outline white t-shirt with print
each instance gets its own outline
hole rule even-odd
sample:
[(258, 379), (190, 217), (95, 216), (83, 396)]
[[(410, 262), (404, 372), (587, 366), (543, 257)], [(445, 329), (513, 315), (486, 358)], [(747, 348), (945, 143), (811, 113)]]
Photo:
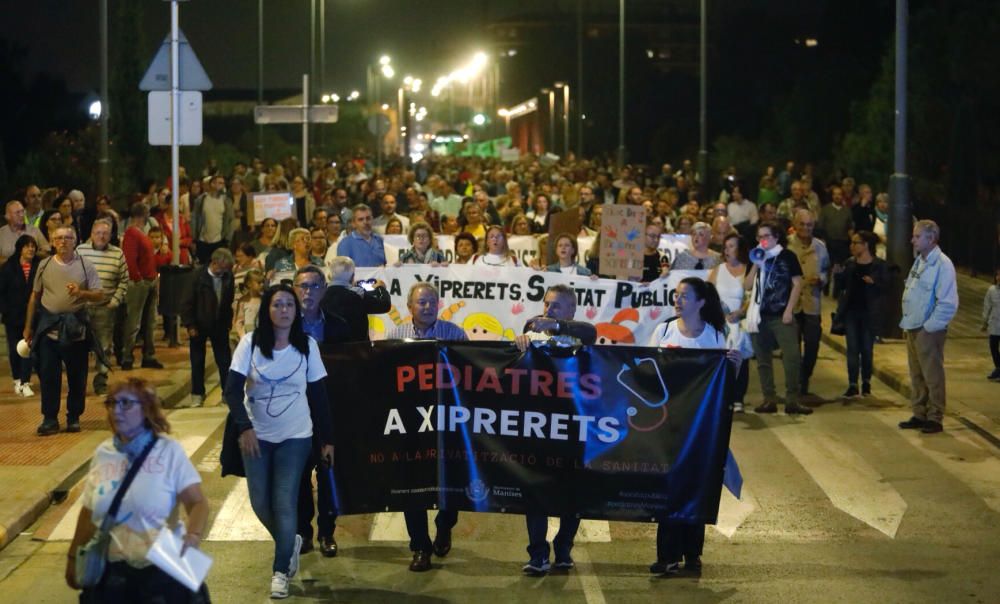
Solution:
[[(190, 486), (201, 482), (200, 476), (177, 441), (161, 435), (125, 494), (117, 515), (117, 523), (112, 529), (108, 556), (111, 561), (125, 561), (138, 569), (150, 565), (145, 556), (176, 505), (178, 494)], [(100, 527), (110, 507), (118, 486), (125, 476), (129, 465), (126, 455), (116, 450), (110, 438), (99, 446), (91, 462), (84, 493), (81, 501), (83, 506), (93, 511), (91, 517), (95, 526)]]
[(726, 349), (726, 341), (724, 336), (712, 326), (705, 322), (703, 332), (696, 338), (691, 338), (683, 335), (679, 328), (677, 320), (660, 324), (655, 330), (648, 345), (653, 347), (674, 348), (709, 349)]
[(327, 376), (316, 341), (308, 336), (309, 348), (308, 358), (290, 345), (281, 350), (274, 350), (272, 359), (265, 358), (257, 347), (251, 356), (252, 332), (242, 338), (234, 351), (230, 368), (246, 377), (244, 404), (258, 439), (273, 443), (278, 443), (295, 438), (307, 438), (312, 436), (312, 422), (305, 388), (309, 383), (318, 381)]

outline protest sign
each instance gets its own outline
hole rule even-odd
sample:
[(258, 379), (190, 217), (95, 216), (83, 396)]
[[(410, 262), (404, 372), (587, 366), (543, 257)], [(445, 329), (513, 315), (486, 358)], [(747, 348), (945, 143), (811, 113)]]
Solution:
[(638, 278), (642, 276), (643, 270), (644, 240), (646, 210), (643, 206), (621, 205), (605, 205), (603, 212), (600, 249), (599, 274), (611, 275), (619, 279)]

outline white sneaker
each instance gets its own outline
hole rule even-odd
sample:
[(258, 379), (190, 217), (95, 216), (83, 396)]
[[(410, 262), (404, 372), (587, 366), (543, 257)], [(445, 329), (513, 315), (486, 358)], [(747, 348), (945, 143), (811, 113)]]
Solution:
[(19, 395), (20, 395), (21, 391), (21, 384), (22, 384), (21, 380), (17, 379), (13, 380), (14, 386), (14, 392)]
[(35, 395), (35, 394), (29, 383), (24, 383), (20, 384), (20, 389), (19, 394), (23, 397), (31, 397)]
[(743, 413), (744, 411), (744, 404), (741, 402), (737, 402), (733, 403), (733, 412), (736, 413)]
[(301, 535), (296, 534), (292, 555), (289, 564), (288, 578), (294, 577), (298, 572), (300, 564), (300, 554), (303, 541)]
[(271, 599), (283, 599), (289, 597), (289, 577), (280, 572), (274, 572), (271, 580), (270, 595)]

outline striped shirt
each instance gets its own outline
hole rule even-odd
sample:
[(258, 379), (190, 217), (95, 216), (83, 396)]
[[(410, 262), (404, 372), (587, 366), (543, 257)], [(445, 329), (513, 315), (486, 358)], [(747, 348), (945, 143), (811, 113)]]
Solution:
[(89, 241), (78, 246), (76, 251), (81, 256), (87, 259), (96, 268), (109, 305), (113, 301), (116, 306), (124, 302), (129, 279), (127, 264), (122, 249), (109, 243), (104, 250), (96, 250)]
[(432, 339), (446, 341), (468, 341), (467, 336), (463, 329), (457, 325), (447, 320), (439, 319), (434, 322), (429, 329), (418, 331), (411, 321), (391, 328), (390, 328), (386, 335), (386, 340), (401, 339)]

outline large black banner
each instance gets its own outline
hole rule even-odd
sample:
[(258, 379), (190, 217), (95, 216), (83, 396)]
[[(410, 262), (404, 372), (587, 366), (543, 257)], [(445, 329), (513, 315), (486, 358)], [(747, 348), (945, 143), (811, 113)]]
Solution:
[(486, 512), (542, 511), (550, 515), (575, 512), (586, 518), (644, 521), (667, 518), (712, 524), (716, 518), (732, 420), (726, 393), (727, 373), (732, 371), (722, 352), (631, 347), (585, 347), (573, 349), (539, 346), (522, 353), (509, 343), (396, 342), (350, 345), (325, 356), (336, 435), (335, 473), (337, 506), (341, 515), (437, 507)]

